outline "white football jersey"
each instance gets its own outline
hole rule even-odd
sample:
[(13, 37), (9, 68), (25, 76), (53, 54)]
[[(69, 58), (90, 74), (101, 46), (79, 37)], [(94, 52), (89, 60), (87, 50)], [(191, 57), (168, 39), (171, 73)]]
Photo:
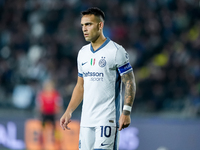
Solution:
[(121, 93), (122, 91), (121, 76), (126, 73), (133, 70), (129, 62), (128, 54), (123, 47), (114, 42), (108, 38), (95, 52), (90, 44), (85, 46), (79, 51), (77, 59), (78, 67), (78, 76), (83, 77), (84, 81), (84, 90), (82, 111), (81, 122), (81, 126), (89, 127), (100, 126), (102, 125), (107, 126), (118, 126), (118, 122), (122, 109), (122, 98)]

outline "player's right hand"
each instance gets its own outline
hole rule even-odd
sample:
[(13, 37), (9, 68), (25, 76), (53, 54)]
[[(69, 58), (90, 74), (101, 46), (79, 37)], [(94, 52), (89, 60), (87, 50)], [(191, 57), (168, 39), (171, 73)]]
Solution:
[(64, 131), (66, 129), (70, 130), (70, 127), (69, 129), (68, 124), (72, 121), (70, 120), (71, 118), (71, 114), (66, 112), (65, 112), (61, 118), (60, 121), (60, 125)]
[(121, 131), (122, 129), (126, 128), (130, 125), (131, 121), (130, 115), (125, 115), (122, 113), (119, 120), (119, 129), (117, 130)]

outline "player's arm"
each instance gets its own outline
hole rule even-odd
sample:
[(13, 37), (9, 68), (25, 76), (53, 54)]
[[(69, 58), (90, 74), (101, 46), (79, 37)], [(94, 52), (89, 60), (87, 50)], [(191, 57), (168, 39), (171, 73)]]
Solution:
[(124, 107), (122, 115), (120, 116), (119, 123), (119, 130), (123, 130), (121, 129), (128, 127), (130, 125), (131, 121), (130, 115), (131, 111), (132, 110), (130, 110), (133, 104), (135, 96), (136, 90), (136, 86), (135, 79), (133, 71), (131, 71), (123, 75), (122, 76), (122, 82), (123, 82), (125, 87), (124, 102)]
[(61, 118), (60, 121), (60, 125), (63, 129), (64, 131), (66, 127), (66, 129), (69, 129), (68, 124), (72, 121), (70, 120), (73, 112), (78, 106), (81, 102), (83, 99), (83, 92), (84, 90), (83, 85), (84, 81), (83, 78), (78, 76), (77, 84), (76, 85), (73, 91), (71, 99), (69, 104), (65, 112)]

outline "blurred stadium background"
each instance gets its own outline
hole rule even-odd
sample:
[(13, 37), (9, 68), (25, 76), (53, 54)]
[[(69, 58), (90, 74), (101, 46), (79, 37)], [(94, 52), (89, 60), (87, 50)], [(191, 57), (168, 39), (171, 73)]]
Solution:
[[(63, 108), (66, 109), (70, 99), (73, 88), (76, 82), (77, 76), (76, 58), (78, 50), (86, 43), (83, 37), (80, 25), (80, 12), (92, 6), (100, 7), (104, 11), (106, 15), (104, 34), (123, 46), (129, 52), (131, 65), (133, 66), (137, 84), (137, 92), (132, 113), (132, 122), (130, 128), (123, 131), (119, 149), (124, 150), (197, 150), (200, 146), (199, 140), (200, 138), (200, 2), (196, 0), (88, 0), (0, 0), (0, 149), (26, 149), (25, 136), (25, 130), (27, 119), (37, 118), (38, 114), (35, 110), (35, 97), (37, 93), (41, 88), (43, 82), (50, 78), (56, 83), (57, 89), (61, 94), (64, 101)], [(76, 121), (80, 119), (80, 115), (81, 107), (78, 107), (73, 117)]]

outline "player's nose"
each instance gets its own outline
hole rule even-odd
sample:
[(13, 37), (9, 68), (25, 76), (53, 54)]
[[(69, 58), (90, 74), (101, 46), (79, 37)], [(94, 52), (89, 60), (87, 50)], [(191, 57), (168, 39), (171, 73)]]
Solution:
[(85, 27), (83, 24), (82, 29), (82, 31), (85, 32), (87, 31), (86, 25)]

